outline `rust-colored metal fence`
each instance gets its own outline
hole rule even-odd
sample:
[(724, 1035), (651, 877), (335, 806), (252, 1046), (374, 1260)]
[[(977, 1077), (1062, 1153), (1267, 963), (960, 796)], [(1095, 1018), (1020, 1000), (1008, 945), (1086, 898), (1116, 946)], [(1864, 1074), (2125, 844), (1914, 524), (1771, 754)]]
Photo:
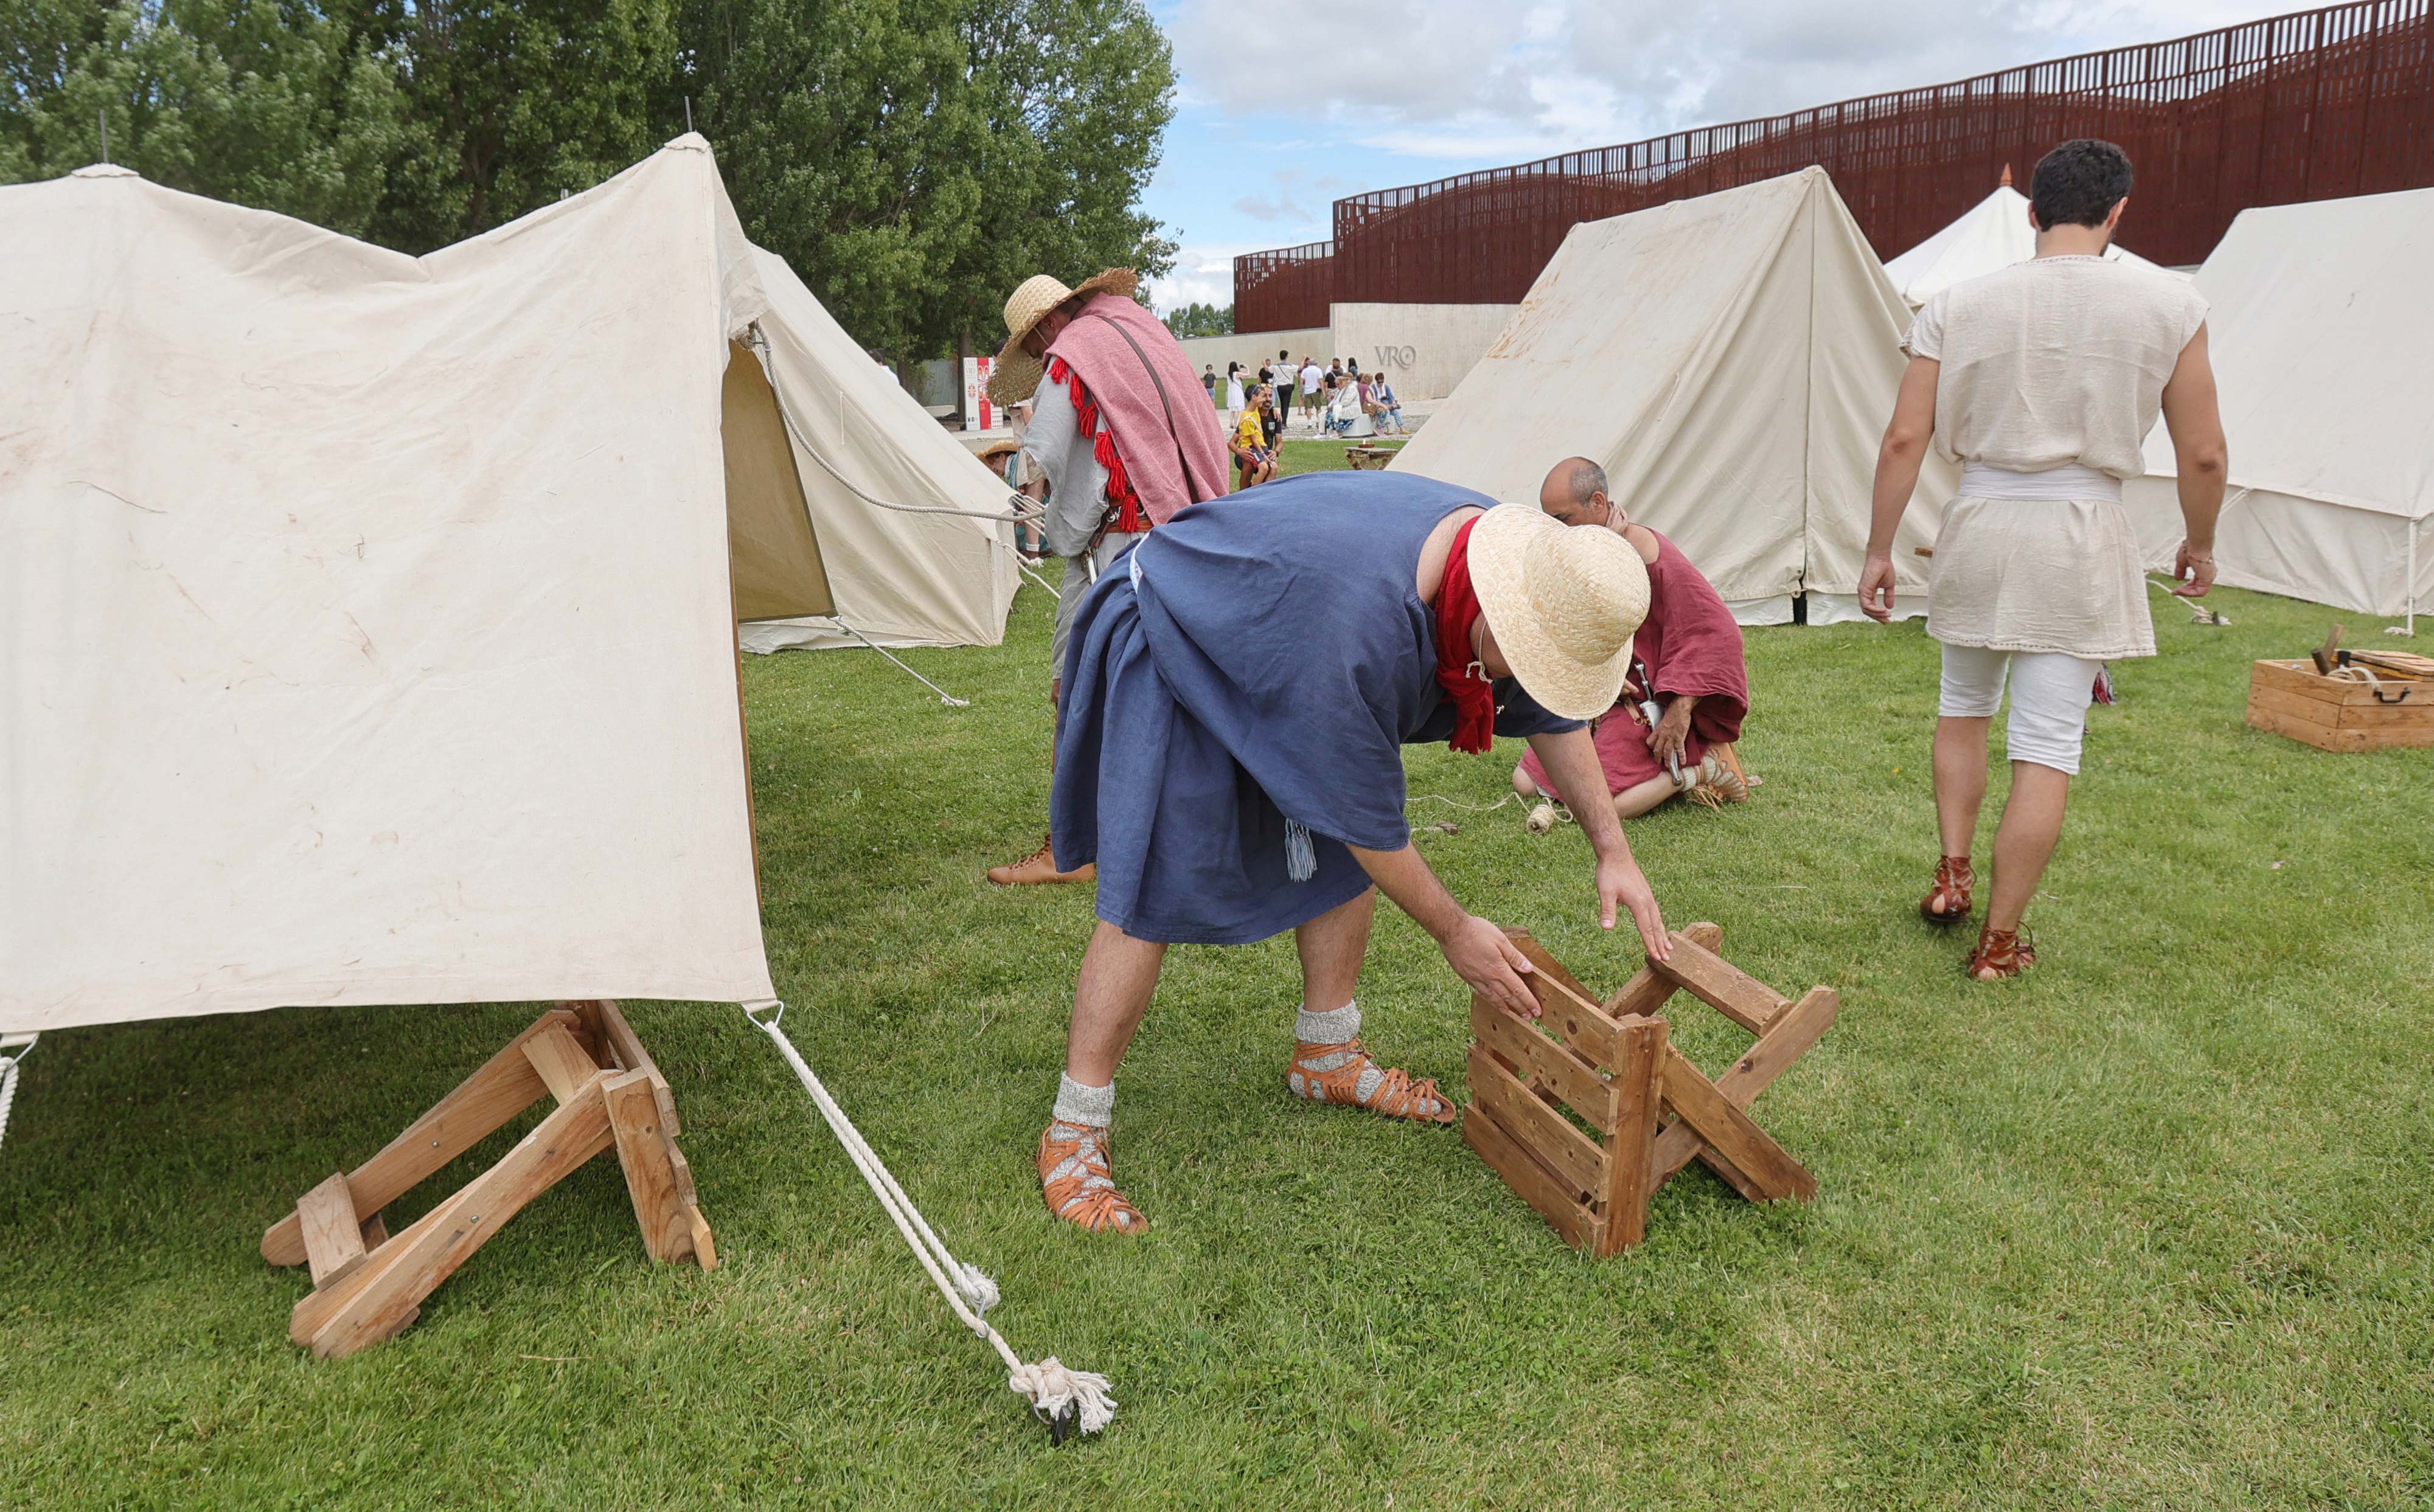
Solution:
[(1234, 264), (1234, 329), (1238, 331), (1282, 331), (1328, 326), (1332, 297), (1332, 242), (1318, 242), (1297, 246), (1237, 256)]
[(2026, 189), (2027, 169), (2053, 144), (2079, 136), (2117, 141), (2131, 154), (2139, 177), (2123, 239), (2151, 260), (2174, 265), (2202, 262), (2241, 208), (2434, 186), (2434, 0), (2362, 0), (2177, 39), (2046, 61), (1962, 80), (1355, 195), (1334, 203), (1334, 241), (1236, 259), (1236, 330), (1326, 324), (1328, 300), (1508, 303), (1520, 299), (1572, 225), (1822, 164), (1881, 257), (1905, 251), (1984, 196), (2009, 165)]

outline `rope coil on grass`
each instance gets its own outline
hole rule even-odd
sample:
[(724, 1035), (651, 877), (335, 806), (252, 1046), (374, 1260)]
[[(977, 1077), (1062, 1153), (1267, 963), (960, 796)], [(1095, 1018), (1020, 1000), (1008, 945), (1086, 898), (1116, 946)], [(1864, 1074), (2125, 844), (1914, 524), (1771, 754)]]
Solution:
[(1065, 1368), (1054, 1356), (1025, 1364), (983, 1315), (1001, 1300), (998, 1288), (988, 1275), (955, 1259), (780, 1028), (785, 1004), (775, 1000), (740, 1006), (749, 1021), (771, 1039), (814, 1100), (825, 1121), (959, 1320), (994, 1348), (1008, 1370), (1008, 1388), (1024, 1398), (1057, 1444), (1072, 1435), (1100, 1432), (1112, 1420), (1117, 1404), (1105, 1375)]

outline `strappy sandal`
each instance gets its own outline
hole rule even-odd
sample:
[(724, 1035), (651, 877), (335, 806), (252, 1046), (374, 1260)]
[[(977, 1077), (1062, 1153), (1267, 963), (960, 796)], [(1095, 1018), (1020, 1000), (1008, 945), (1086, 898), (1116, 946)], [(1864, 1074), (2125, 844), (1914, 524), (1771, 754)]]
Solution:
[(2020, 929), (2013, 931), (1998, 930), (1989, 925), (1982, 927), (1977, 947), (1969, 959), (1966, 971), (1971, 977), (1984, 982), (2017, 977), (2035, 963), (2036, 954), (2032, 938), (2024, 924)]
[(1053, 1121), (1041, 1136), (1037, 1162), (1046, 1203), (1052, 1215), (1089, 1232), (1139, 1233), (1148, 1228), (1148, 1220), (1115, 1188), (1108, 1163), (1108, 1130)]
[(1970, 858), (1963, 856), (1940, 858), (1935, 871), (1933, 887), (1918, 907), (1921, 916), (1933, 925), (1947, 926), (1959, 923), (1969, 916), (1973, 909), (1972, 893), (1974, 878)]
[(1728, 746), (1720, 745), (1704, 756), (1696, 766), (1684, 771), (1676, 780), (1682, 795), (1690, 801), (1713, 808), (1721, 808), (1724, 804), (1747, 802), (1752, 786)]
[(1431, 1079), (1414, 1080), (1402, 1069), (1377, 1067), (1358, 1037), (1337, 1045), (1298, 1042), (1287, 1077), (1289, 1089), (1297, 1096), (1321, 1103), (1351, 1105), (1390, 1117), (1437, 1124), (1453, 1123), (1456, 1111)]

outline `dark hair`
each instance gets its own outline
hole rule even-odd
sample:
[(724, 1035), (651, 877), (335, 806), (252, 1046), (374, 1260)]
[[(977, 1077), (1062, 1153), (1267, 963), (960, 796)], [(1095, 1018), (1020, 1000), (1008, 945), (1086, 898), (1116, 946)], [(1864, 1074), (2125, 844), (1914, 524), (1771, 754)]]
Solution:
[(2039, 227), (2049, 229), (2064, 225), (2101, 227), (2114, 205), (2130, 195), (2134, 185), (2134, 170), (2128, 155), (2117, 144), (2098, 139), (2076, 139), (2058, 145), (2041, 159), (2032, 172), (2031, 197)]

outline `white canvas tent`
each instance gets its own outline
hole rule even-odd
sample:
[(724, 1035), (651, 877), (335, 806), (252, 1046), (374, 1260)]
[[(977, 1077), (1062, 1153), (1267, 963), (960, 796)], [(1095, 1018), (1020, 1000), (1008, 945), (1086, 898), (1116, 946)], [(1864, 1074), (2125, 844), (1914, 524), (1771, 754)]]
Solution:
[(772, 386), (748, 345), (763, 334), (786, 382), (804, 297), (746, 243), (703, 139), (690, 135), (601, 187), (420, 260), (103, 169), (0, 192), (0, 321), (11, 333), (0, 382), (0, 1032), (276, 1006), (632, 997), (742, 1001), (767, 997), (736, 662), (737, 620), (832, 614), (837, 606)]
[[(778, 255), (755, 248), (754, 261), (770, 307), (762, 323), (771, 374), (795, 431), (797, 464), (819, 538), (828, 551), (835, 618), (756, 621), (743, 627), (745, 651), (861, 645), (840, 623), (883, 647), (1001, 644), (1007, 614), (1020, 581), (1010, 526), (971, 516), (1007, 514), (1009, 492), (1004, 484), (936, 423), (888, 370), (870, 359)], [(964, 511), (964, 515), (915, 513), (881, 508), (855, 492), (892, 505)]]
[[(1512, 501), (1534, 501), (1548, 467), (1574, 452), (1598, 460), (1633, 518), (1668, 535), (1703, 569), (1745, 624), (1790, 621), (1794, 595), (1806, 594), (1811, 622), (1856, 618), (1875, 460), (1906, 359), (1899, 347), (1911, 317), (1823, 170), (1812, 167), (1768, 181), (1574, 227), (1500, 338), (1392, 465)], [(1895, 545), (1898, 609), (1922, 614), (1926, 583), (1913, 549), (1930, 543), (1955, 480), (1951, 467), (1930, 456)]]
[[(2209, 300), (2208, 331), (2230, 459), (2230, 484), (2216, 543), (2220, 582), (2379, 615), (2411, 618), (2434, 599), (2434, 390), (2426, 354), (2434, 348), (2434, 189), (2245, 210), (2196, 276), (2196, 286)], [(2177, 460), (2160, 422), (2147, 441), (2147, 475), (2127, 484), (2124, 495), (2151, 565), (2168, 570), (2182, 530), (2176, 499)]]
[[(2005, 183), (1951, 223), (1909, 250), (1884, 263), (1885, 271), (1913, 309), (1945, 287), (2032, 258), (2035, 254), (2035, 233), (2029, 220), (2029, 198)], [(2115, 244), (2106, 249), (2106, 258), (2151, 267), (2158, 266)]]

